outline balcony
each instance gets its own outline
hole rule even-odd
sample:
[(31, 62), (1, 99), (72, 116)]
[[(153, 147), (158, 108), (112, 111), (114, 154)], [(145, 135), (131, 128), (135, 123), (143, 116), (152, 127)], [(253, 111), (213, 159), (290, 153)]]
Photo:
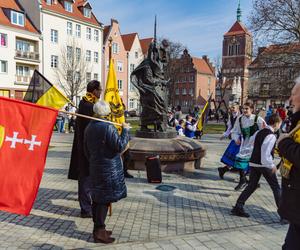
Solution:
[(39, 53), (37, 52), (32, 52), (26, 51), (16, 50), (15, 59), (29, 60), (32, 61), (39, 62)]
[(16, 75), (15, 82), (17, 84), (24, 85), (28, 85), (30, 83), (31, 79), (31, 78), (30, 76), (26, 76)]

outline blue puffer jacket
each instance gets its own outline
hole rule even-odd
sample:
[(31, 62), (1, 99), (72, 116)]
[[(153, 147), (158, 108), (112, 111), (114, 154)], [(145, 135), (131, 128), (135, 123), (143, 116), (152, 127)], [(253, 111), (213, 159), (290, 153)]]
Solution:
[(123, 166), (120, 154), (127, 146), (129, 139), (128, 130), (123, 128), (122, 134), (119, 135), (116, 128), (111, 124), (98, 121), (91, 121), (85, 130), (84, 143), (85, 154), (89, 161), (89, 168), (92, 185), (91, 194), (94, 201), (101, 204), (106, 204), (117, 201), (127, 196), (127, 191), (124, 178)]

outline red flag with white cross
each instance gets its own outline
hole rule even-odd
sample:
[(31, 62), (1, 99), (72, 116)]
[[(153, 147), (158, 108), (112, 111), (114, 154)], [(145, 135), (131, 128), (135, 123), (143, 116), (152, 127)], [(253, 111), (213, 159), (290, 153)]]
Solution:
[(49, 144), (57, 114), (57, 110), (30, 103), (2, 97), (0, 97), (0, 210), (23, 215), (29, 215), (36, 197), (44, 169)]

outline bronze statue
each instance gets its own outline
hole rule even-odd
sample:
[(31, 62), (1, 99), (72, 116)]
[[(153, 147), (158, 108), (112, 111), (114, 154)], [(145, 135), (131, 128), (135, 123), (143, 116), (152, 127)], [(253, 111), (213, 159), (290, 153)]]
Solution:
[(150, 131), (148, 125), (154, 125), (154, 131), (166, 132), (167, 126), (167, 112), (168, 102), (167, 104), (168, 96), (168, 82), (165, 78), (164, 70), (169, 60), (168, 46), (170, 46), (166, 40), (162, 41), (160, 46), (158, 47), (156, 43), (156, 39), (150, 44), (148, 51), (148, 57), (142, 61), (140, 65), (131, 73), (131, 83), (139, 90), (140, 96), (140, 101), (142, 109), (140, 120), (141, 124), (141, 131)]

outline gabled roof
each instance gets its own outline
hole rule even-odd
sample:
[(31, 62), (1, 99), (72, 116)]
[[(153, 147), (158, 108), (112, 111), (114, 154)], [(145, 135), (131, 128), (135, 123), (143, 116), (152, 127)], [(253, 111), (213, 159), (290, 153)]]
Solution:
[(25, 25), (24, 27), (17, 25), (12, 24), (10, 20), (10, 17), (5, 14), (5, 11), (10, 9), (13, 10), (24, 13), (24, 12), (21, 8), (17, 3), (16, 0), (0, 0), (0, 25), (3, 25), (16, 28), (19, 29), (24, 30), (35, 33), (39, 33), (37, 29), (35, 28), (27, 16), (25, 14)]
[(244, 25), (244, 24), (238, 21), (237, 20), (227, 33), (224, 34), (224, 36), (229, 36), (233, 35), (246, 34), (251, 35), (251, 34)]
[(192, 61), (194, 65), (194, 67), (197, 71), (198, 72), (204, 74), (214, 75), (214, 73), (211, 68), (205, 60), (200, 58), (192, 57)]
[(147, 54), (150, 43), (155, 39), (152, 38), (143, 38), (145, 39), (140, 39), (140, 43), (141, 45), (142, 51), (144, 55)]
[(261, 62), (261, 58), (267, 57), (271, 58), (272, 55), (286, 55), (291, 54), (300, 55), (300, 42), (294, 42), (296, 43), (280, 44), (274, 44), (267, 47), (259, 48), (259, 52), (257, 56), (253, 62), (249, 65), (249, 68), (253, 68), (261, 66), (259, 65), (265, 66), (265, 61)]
[(111, 27), (111, 25), (106, 25), (108, 26), (104, 26), (103, 35), (103, 44), (105, 42), (110, 31)]
[(87, 1), (78, 0), (74, 0), (73, 7), (73, 12), (69, 12), (65, 10), (63, 5), (63, 1), (57, 1), (57, 3), (54, 3), (54, 2), (50, 5), (46, 4), (46, 0), (42, 0), (41, 2), (42, 6), (43, 9), (55, 12), (84, 22), (92, 24), (97, 26), (101, 26), (101, 24), (96, 18), (94, 14), (92, 12), (91, 18), (85, 17), (83, 13), (80, 11), (81, 7), (86, 5), (88, 4)]
[(129, 34), (121, 35), (123, 41), (124, 47), (126, 51), (130, 51), (132, 47), (134, 40), (138, 34), (136, 33), (131, 33)]

